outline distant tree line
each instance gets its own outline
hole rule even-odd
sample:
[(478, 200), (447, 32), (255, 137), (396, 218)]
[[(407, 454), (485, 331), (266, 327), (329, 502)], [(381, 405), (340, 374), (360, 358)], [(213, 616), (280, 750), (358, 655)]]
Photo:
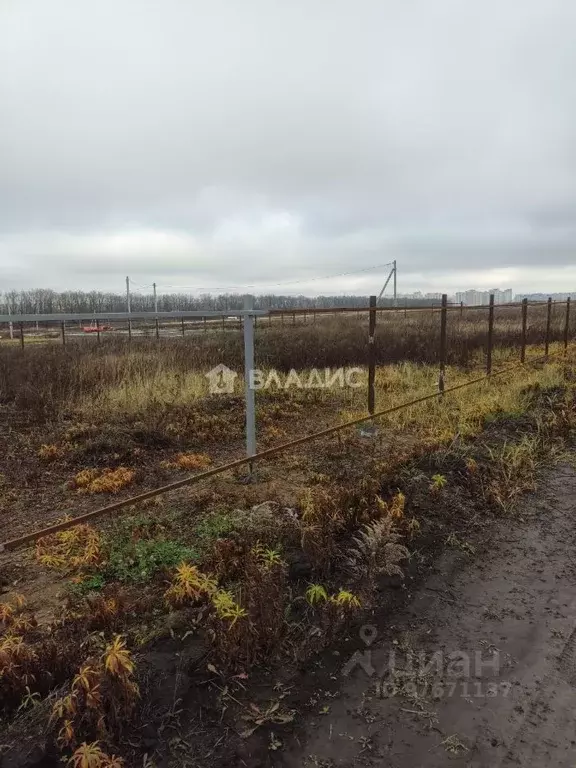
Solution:
[[(19, 314), (86, 313), (87, 318), (94, 313), (119, 312), (127, 312), (127, 300), (125, 294), (94, 291), (72, 291), (58, 292), (46, 289), (36, 289), (25, 291), (11, 291), (0, 294), (0, 314)], [(255, 307), (259, 309), (283, 309), (287, 311), (297, 308), (367, 307), (369, 303), (369, 296), (344, 295), (307, 297), (302, 295), (292, 296), (265, 294), (255, 296)], [(171, 293), (157, 295), (158, 311), (185, 311), (204, 310), (225, 311), (243, 308), (244, 298), (242, 294), (231, 293), (218, 295), (204, 294), (196, 296), (188, 294)], [(134, 292), (131, 296), (131, 308), (133, 312), (154, 311), (154, 297), (152, 293), (146, 294)], [(428, 306), (434, 303), (431, 299), (398, 299), (398, 306)], [(391, 298), (382, 298), (378, 306), (391, 306), (393, 302)]]

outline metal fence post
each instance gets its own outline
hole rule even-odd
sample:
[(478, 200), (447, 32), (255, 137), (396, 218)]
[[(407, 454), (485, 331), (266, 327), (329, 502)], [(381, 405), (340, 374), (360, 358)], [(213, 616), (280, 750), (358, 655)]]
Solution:
[(376, 359), (375, 340), (376, 314), (376, 306), (377, 296), (370, 296), (369, 303), (370, 308), (369, 313), (369, 327), (368, 350), (368, 410), (371, 415), (375, 410), (375, 365)]
[(521, 363), (525, 362), (526, 345), (527, 323), (527, 317), (528, 301), (526, 297), (522, 301), (522, 325), (521, 348)]
[(97, 342), (100, 343), (101, 339), (100, 322), (98, 318), (96, 321), (97, 338)]
[(440, 344), (440, 355), (439, 357), (440, 367), (438, 387), (440, 393), (444, 393), (445, 383), (446, 349), (447, 337), (447, 294), (442, 294), (441, 311)]
[(128, 322), (128, 341), (131, 342), (132, 340), (132, 328), (131, 319), (129, 319)]
[(547, 301), (547, 318), (546, 322), (545, 343), (545, 356), (548, 357), (549, 353), (550, 332), (551, 328), (552, 304), (552, 299), (550, 296)]
[(61, 325), (61, 331), (62, 343), (64, 347), (66, 344), (65, 326), (65, 322), (62, 322)]
[(205, 334), (207, 331), (207, 320), (205, 316), (203, 319), (203, 328)]
[(462, 318), (463, 314), (463, 308), (464, 304), (462, 300), (460, 303), (460, 315)]
[(24, 325), (22, 321), (20, 324), (20, 340), (21, 348), (24, 349)]
[(570, 296), (568, 296), (566, 303), (566, 313), (564, 335), (564, 356), (567, 352), (569, 333), (570, 313)]
[(159, 324), (159, 320), (156, 316), (155, 321), (155, 330), (156, 340), (159, 340), (160, 334)]
[(487, 351), (486, 373), (490, 377), (492, 370), (492, 357), (493, 339), (494, 317), (494, 294), (490, 294), (489, 299), (489, 309), (488, 328)]
[[(255, 395), (253, 375), (254, 367), (254, 316), (250, 314), (245, 314), (243, 320), (244, 332), (245, 396), (246, 418), (246, 448), (247, 456), (250, 457), (256, 453), (256, 428), (255, 405)], [(244, 310), (252, 310), (254, 307), (254, 297), (248, 294), (244, 300)]]
[(181, 329), (182, 337), (186, 336), (185, 335), (185, 321), (183, 316), (181, 319)]
[(292, 313), (293, 325), (295, 325), (296, 321), (296, 316), (295, 312)]

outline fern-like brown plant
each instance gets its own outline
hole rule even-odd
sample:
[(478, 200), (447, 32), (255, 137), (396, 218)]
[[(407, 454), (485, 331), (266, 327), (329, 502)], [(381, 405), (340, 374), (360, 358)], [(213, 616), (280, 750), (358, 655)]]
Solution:
[(353, 539), (353, 546), (347, 551), (345, 560), (346, 566), (355, 580), (371, 583), (381, 574), (392, 576), (397, 575), (401, 577), (404, 575), (399, 563), (410, 555), (408, 549), (400, 543), (401, 536), (396, 529), (393, 518), (388, 516), (364, 526)]

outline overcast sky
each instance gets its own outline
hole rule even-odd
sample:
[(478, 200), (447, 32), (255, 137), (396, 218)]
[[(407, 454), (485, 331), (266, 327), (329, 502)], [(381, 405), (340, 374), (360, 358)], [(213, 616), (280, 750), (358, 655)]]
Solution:
[(385, 270), (374, 269), (341, 278), (306, 281), (398, 260), (399, 291), (504, 287), (520, 290), (576, 290), (576, 1), (563, 0), (155, 0), (0, 0), (0, 289), (41, 287), (121, 290), (126, 273), (142, 286), (156, 281), (164, 292), (172, 286), (194, 290), (243, 289), (309, 293), (378, 292)]

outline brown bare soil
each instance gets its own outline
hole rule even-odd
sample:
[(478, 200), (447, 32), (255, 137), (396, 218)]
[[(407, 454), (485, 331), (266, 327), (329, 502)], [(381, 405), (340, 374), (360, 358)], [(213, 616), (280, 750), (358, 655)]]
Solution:
[[(576, 501), (576, 472), (573, 466), (565, 464), (548, 473), (540, 491), (523, 502), (515, 520), (491, 522), (473, 535), (474, 556), (451, 549), (438, 560), (431, 575), (411, 595), (409, 585), (405, 607), (393, 616), (379, 605), (366, 620), (372, 630), (361, 629), (325, 655), (304, 676), (293, 681), (295, 700), (302, 704), (309, 693), (311, 697), (296, 728), (277, 734), (284, 744), (278, 754), (255, 759), (253, 766), (377, 766), (479, 766), (572, 767), (576, 759), (573, 714), (576, 704), (576, 603), (574, 592), (576, 577), (574, 508)], [(450, 674), (446, 667), (428, 677), (411, 674), (394, 680), (388, 668), (393, 651), (401, 665), (410, 653), (423, 653), (428, 662), (434, 653), (465, 652), (472, 661), (470, 673)], [(345, 667), (356, 651), (372, 676), (358, 662), (352, 671)]]

